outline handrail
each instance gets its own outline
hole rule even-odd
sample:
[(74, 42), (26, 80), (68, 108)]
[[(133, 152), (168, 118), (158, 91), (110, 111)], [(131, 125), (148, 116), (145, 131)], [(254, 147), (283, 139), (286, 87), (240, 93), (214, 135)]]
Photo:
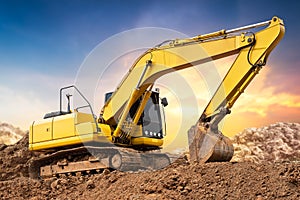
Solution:
[[(86, 102), (87, 104), (89, 104), (84, 107), (89, 107), (91, 111), (92, 115), (94, 119), (94, 121), (96, 125), (97, 131), (100, 131), (100, 128), (98, 126), (97, 120), (95, 116), (97, 116), (94, 113), (90, 103), (89, 102), (86, 98), (79, 90), (75, 85), (69, 85), (71, 86), (67, 86), (60, 89), (60, 112), (62, 112), (62, 91), (70, 88), (74, 88), (79, 94)], [(81, 108), (83, 107), (78, 107)]]

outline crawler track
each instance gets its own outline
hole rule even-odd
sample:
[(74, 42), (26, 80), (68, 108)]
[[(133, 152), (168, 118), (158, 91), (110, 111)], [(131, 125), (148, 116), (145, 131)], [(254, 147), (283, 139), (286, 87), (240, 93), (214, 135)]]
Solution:
[(105, 169), (127, 171), (150, 170), (160, 169), (170, 164), (170, 159), (166, 154), (158, 152), (142, 152), (130, 149), (126, 149), (122, 147), (105, 147), (83, 146), (59, 151), (31, 161), (29, 169), (30, 178), (42, 178), (56, 176), (63, 174), (74, 175), (80, 173), (97, 173)]

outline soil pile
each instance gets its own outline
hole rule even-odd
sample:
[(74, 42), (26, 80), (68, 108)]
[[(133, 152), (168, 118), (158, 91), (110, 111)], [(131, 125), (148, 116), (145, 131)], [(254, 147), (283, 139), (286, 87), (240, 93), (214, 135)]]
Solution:
[(5, 199), (78, 199), (122, 199), (137, 200), (183, 199), (254, 199), (258, 200), (267, 199), (287, 199), (294, 200), (300, 198), (300, 163), (259, 164), (253, 163), (234, 163), (230, 162), (224, 163), (209, 163), (202, 165), (195, 163), (189, 163), (185, 161), (179, 161), (164, 169), (159, 171), (149, 172), (129, 173), (114, 171), (113, 173), (106, 170), (101, 174), (79, 177), (74, 176), (68, 177), (53, 178), (42, 180), (35, 180), (23, 177), (19, 177), (15, 179), (0, 182), (1, 193), (0, 198)]
[(233, 142), (235, 150), (235, 153), (232, 161), (242, 162), (247, 161), (259, 163), (259, 162), (290, 161), (295, 161), (300, 160), (300, 124), (296, 123), (284, 123), (280, 122), (272, 125), (260, 128), (252, 128), (246, 129), (242, 132), (233, 138)]
[(26, 133), (24, 137), (15, 144), (14, 145), (10, 145), (0, 144), (0, 181), (9, 180), (13, 179), (17, 177), (28, 177), (28, 168), (30, 159), (31, 159), (39, 155), (28, 150), (28, 133)]
[(25, 132), (20, 129), (13, 126), (7, 123), (1, 123), (0, 121), (0, 144), (4, 144), (9, 145), (14, 144), (22, 138), (25, 134)]
[[(30, 199), (34, 200), (43, 199), (125, 199), (133, 200), (144, 199), (247, 199), (300, 199), (300, 161), (295, 161), (299, 148), (293, 140), (299, 140), (298, 124), (281, 123), (258, 129), (247, 129), (234, 138), (236, 150), (240, 146), (240, 151), (235, 155), (235, 159), (241, 162), (211, 163), (202, 164), (189, 162), (186, 157), (182, 157), (166, 168), (158, 171), (146, 171), (136, 173), (104, 170), (101, 174), (91, 174), (83, 176), (62, 176), (58, 178), (52, 178), (41, 180), (32, 179), (28, 178), (28, 164), (30, 159), (36, 155), (27, 150), (28, 144), (28, 134), (16, 144), (11, 146), (1, 145), (0, 150), (0, 199)], [(251, 147), (257, 145), (261, 150), (254, 151)], [(273, 151), (281, 153), (284, 149), (285, 154), (272, 154)], [(242, 151), (247, 152), (243, 160), (241, 155)], [(254, 130), (251, 134), (249, 130)]]

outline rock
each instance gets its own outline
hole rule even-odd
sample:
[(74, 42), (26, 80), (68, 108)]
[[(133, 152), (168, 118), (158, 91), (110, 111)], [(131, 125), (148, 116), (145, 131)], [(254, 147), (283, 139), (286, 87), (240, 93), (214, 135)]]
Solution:
[(91, 189), (95, 188), (95, 185), (93, 181), (92, 180), (88, 180), (86, 183), (86, 187), (87, 189)]
[(51, 183), (50, 188), (51, 186), (52, 190), (56, 190), (59, 183), (59, 182), (58, 178), (57, 180), (55, 180)]
[(259, 163), (260, 162), (271, 162), (291, 160), (298, 159), (300, 158), (300, 143), (298, 138), (300, 138), (300, 124), (296, 123), (279, 123), (281, 122), (257, 129), (254, 128), (246, 129), (242, 132), (238, 134), (233, 138), (233, 141), (235, 152), (231, 162), (244, 162), (246, 161)]
[(102, 173), (105, 175), (108, 175), (110, 172), (110, 170), (108, 169), (104, 169)]
[(263, 200), (263, 197), (260, 195), (259, 194), (256, 198), (256, 200)]

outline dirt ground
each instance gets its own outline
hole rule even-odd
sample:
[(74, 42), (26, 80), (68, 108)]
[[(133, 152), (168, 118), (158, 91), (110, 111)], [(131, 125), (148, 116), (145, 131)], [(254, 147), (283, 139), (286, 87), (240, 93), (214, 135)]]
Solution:
[[(130, 200), (147, 199), (245, 199), (253, 199), (257, 200), (268, 199), (300, 199), (300, 163), (295, 154), (299, 149), (289, 149), (298, 147), (294, 141), (300, 134), (298, 130), (299, 124), (282, 124), (289, 130), (281, 129), (280, 124), (272, 127), (267, 131), (267, 128), (254, 131), (255, 137), (243, 136), (244, 132), (238, 135), (239, 139), (235, 138), (235, 147), (238, 151), (234, 162), (218, 163), (208, 163), (201, 165), (197, 163), (191, 163), (184, 157), (178, 160), (166, 168), (158, 171), (147, 171), (134, 173), (104, 170), (101, 174), (97, 174), (82, 176), (65, 176), (58, 178), (51, 178), (42, 180), (30, 179), (28, 176), (28, 160), (37, 155), (27, 150), (28, 140), (27, 135), (15, 145), (0, 145), (0, 199), (7, 199), (97, 199), (126, 199)], [(263, 131), (272, 132), (274, 133), (280, 129), (282, 131), (289, 131), (293, 133), (295, 137), (290, 142), (294, 144), (293, 148), (286, 144), (290, 141), (283, 142), (287, 149), (281, 148), (276, 150), (285, 152), (288, 150), (290, 154), (286, 153), (276, 159), (264, 161), (262, 159), (271, 158), (268, 153), (263, 152), (264, 156), (259, 155), (260, 150), (250, 148), (253, 143), (257, 145), (263, 150), (267, 140), (263, 135), (277, 141), (281, 138), (264, 134)], [(241, 154), (248, 155), (251, 159), (246, 159), (242, 160)], [(258, 135), (262, 136), (261, 142), (257, 139)], [(286, 137), (285, 133), (279, 137)], [(267, 145), (271, 144), (269, 139)], [(276, 155), (281, 155), (278, 151)], [(254, 142), (251, 139), (256, 138)], [(273, 152), (277, 149), (273, 148)]]

